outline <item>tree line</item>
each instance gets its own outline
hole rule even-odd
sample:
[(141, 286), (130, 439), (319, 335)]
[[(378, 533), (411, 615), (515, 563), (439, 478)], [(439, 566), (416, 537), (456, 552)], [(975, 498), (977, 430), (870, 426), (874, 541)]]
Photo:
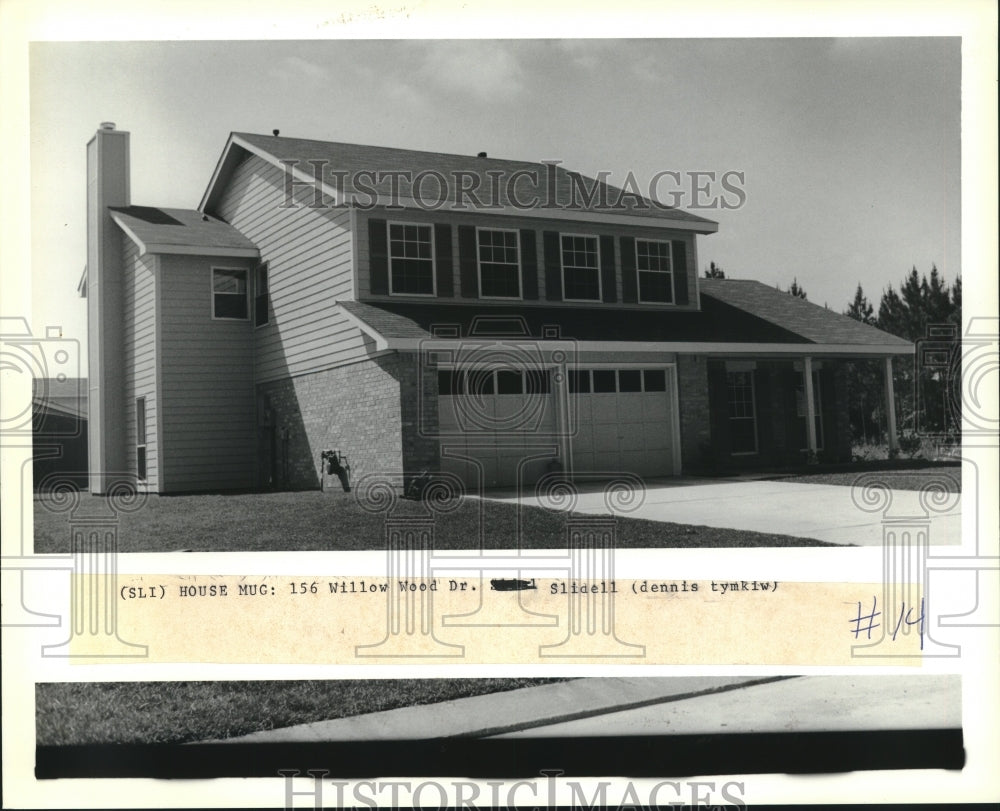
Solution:
[[(914, 442), (919, 434), (945, 435), (957, 439), (960, 428), (960, 404), (954, 388), (959, 385), (962, 283), (960, 275), (949, 286), (933, 263), (929, 274), (920, 274), (914, 266), (895, 289), (891, 283), (883, 292), (877, 306), (866, 295), (860, 283), (843, 313), (851, 318), (927, 348), (932, 341), (941, 348), (918, 353), (914, 358), (902, 357), (894, 361), (894, 387), (901, 442)], [(886, 441), (886, 430), (883, 366), (881, 362), (864, 360), (847, 363), (849, 413), (854, 442), (867, 444)], [(712, 261), (704, 273), (706, 278), (726, 279), (724, 270)], [(808, 295), (795, 278), (786, 293), (803, 299)]]

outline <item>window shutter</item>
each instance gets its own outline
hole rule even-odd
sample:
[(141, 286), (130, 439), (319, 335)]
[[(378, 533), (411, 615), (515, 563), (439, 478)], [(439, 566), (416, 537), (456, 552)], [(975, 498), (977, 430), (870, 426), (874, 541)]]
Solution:
[(545, 231), (543, 235), (543, 239), (545, 270), (545, 280), (546, 298), (550, 301), (562, 301), (561, 258), (560, 241), (559, 232)]
[(522, 284), (522, 298), (526, 300), (538, 300), (538, 274), (536, 241), (535, 230), (525, 229), (520, 231), (520, 249)]
[(762, 460), (768, 463), (780, 464), (781, 460), (776, 458), (776, 451), (771, 416), (774, 411), (771, 406), (772, 366), (758, 363), (754, 374), (756, 426), (758, 435), (758, 449)]
[(461, 295), (466, 298), (479, 298), (479, 289), (476, 230), (474, 226), (459, 225), (458, 230), (459, 258), (461, 290)]
[(388, 279), (389, 273), (387, 231), (387, 224), (385, 220), (379, 219), (368, 219), (369, 247), (369, 256), (370, 292), (374, 295), (383, 295), (388, 294)]
[(688, 268), (686, 256), (686, 245), (684, 241), (676, 240), (672, 242), (672, 266), (674, 281), (675, 303), (679, 305), (685, 305), (689, 303), (688, 286)]
[(602, 298), (605, 303), (617, 303), (616, 274), (616, 268), (614, 252), (614, 238), (610, 236), (600, 236), (599, 241), (599, 257), (601, 278)]
[(451, 226), (447, 224), (435, 224), (434, 229), (435, 257), (435, 264), (437, 295), (441, 297), (453, 297), (453, 267)]
[(622, 271), (622, 299), (624, 303), (637, 303), (638, 299), (637, 271), (635, 257), (635, 240), (631, 237), (620, 237), (620, 244)]
[(729, 426), (729, 409), (726, 368), (724, 362), (718, 361), (708, 361), (707, 370), (709, 401), (711, 444), (713, 456), (717, 459), (723, 459), (728, 457), (731, 447), (731, 442)]

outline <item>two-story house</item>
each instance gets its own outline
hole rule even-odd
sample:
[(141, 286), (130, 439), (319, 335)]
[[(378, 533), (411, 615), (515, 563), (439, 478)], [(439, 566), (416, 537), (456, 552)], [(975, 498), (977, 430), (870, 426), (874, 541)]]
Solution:
[(765, 467), (816, 459), (850, 459), (844, 360), (881, 358), (891, 400), (891, 358), (913, 353), (910, 343), (757, 282), (699, 279), (697, 238), (717, 231), (717, 223), (675, 208), (660, 206), (553, 165), (238, 133), (231, 134), (197, 210), (132, 206), (129, 193), (129, 134), (104, 123), (88, 145), (88, 272), (91, 490), (102, 493), (111, 475), (125, 471), (152, 493), (275, 487), (318, 487), (324, 448), (346, 454), (356, 478), (371, 473), (398, 475), (401, 487), (430, 472), (451, 472), (472, 489), (533, 483), (546, 470), (595, 476), (627, 472), (650, 478), (720, 467)]

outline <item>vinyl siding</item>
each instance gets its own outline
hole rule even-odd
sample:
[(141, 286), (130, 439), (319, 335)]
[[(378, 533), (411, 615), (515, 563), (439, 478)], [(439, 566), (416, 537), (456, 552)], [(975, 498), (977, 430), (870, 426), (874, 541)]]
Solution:
[(161, 424), (163, 446), (168, 449), (162, 461), (162, 492), (239, 489), (253, 487), (256, 474), (256, 406), (253, 383), (253, 327), (250, 321), (212, 319), (212, 267), (252, 268), (252, 262), (228, 260), (213, 260), (207, 257), (163, 256), (161, 262), (160, 328)]
[(296, 188), (295, 206), (285, 208), (283, 171), (253, 155), (237, 167), (214, 212), (254, 242), (268, 266), (270, 297), (270, 323), (254, 329), (256, 381), (261, 383), (338, 366), (366, 358), (366, 352), (360, 331), (333, 309), (337, 299), (354, 299), (352, 232), (350, 228), (351, 212), (345, 208), (310, 208), (314, 191), (308, 187)]
[[(455, 229), (459, 224), (502, 229), (533, 230), (535, 234), (537, 271), (537, 299), (524, 301), (524, 306), (608, 307), (619, 309), (655, 309), (670, 311), (698, 309), (696, 239), (693, 233), (652, 228), (560, 220), (548, 220), (531, 217), (507, 216), (498, 213), (482, 214), (466, 214), (443, 211), (429, 212), (416, 210), (392, 211), (383, 208), (357, 212), (356, 248), (358, 260), (357, 299), (370, 301), (405, 298), (401, 296), (372, 295), (370, 286), (368, 221), (372, 218), (389, 221), (447, 223), (453, 226), (452, 243), (454, 297), (438, 299), (444, 302), (467, 303), (473, 299), (461, 297), (459, 242)], [(547, 299), (543, 231), (554, 231), (559, 233), (614, 237), (615, 279), (615, 303), (592, 302), (565, 302)], [(621, 236), (664, 241), (684, 241), (686, 248), (686, 274), (689, 302), (686, 306), (657, 304), (623, 304)], [(511, 300), (483, 299), (485, 303), (504, 304)], [(414, 299), (427, 302), (425, 296)]]
[(146, 456), (147, 476), (145, 489), (156, 493), (160, 484), (158, 466), (160, 453), (156, 439), (159, 416), (156, 400), (157, 388), (156, 370), (157, 362), (156, 327), (155, 323), (157, 258), (150, 255), (139, 257), (137, 247), (129, 238), (123, 240), (123, 303), (124, 307), (123, 336), (124, 429), (126, 470), (131, 475), (137, 475), (136, 438), (136, 398), (146, 397)]

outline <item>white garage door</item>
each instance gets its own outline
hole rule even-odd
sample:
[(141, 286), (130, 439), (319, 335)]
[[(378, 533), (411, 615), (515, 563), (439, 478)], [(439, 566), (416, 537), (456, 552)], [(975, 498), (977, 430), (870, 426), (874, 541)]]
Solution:
[(457, 474), (469, 488), (510, 486), (532, 483), (545, 473), (553, 459), (559, 456), (555, 400), (551, 388), (551, 373), (541, 370), (524, 371), (513, 369), (473, 369), (439, 371), (439, 424), (441, 439), (441, 470)]
[(621, 369), (584, 369), (570, 372), (570, 396), (575, 405), (578, 428), (571, 440), (574, 470), (604, 473), (629, 472), (645, 477), (675, 474), (674, 424), (672, 378), (663, 367)]
[(671, 376), (664, 367), (616, 369), (602, 368), (572, 370), (568, 375), (569, 425), (560, 425), (550, 371), (523, 372), (511, 369), (461, 369), (439, 371), (439, 417), (442, 470), (457, 474), (469, 488), (531, 485), (550, 468), (553, 458), (565, 459), (559, 447), (568, 441), (574, 471), (614, 474), (627, 471), (644, 477), (672, 475), (675, 471), (674, 396)]

